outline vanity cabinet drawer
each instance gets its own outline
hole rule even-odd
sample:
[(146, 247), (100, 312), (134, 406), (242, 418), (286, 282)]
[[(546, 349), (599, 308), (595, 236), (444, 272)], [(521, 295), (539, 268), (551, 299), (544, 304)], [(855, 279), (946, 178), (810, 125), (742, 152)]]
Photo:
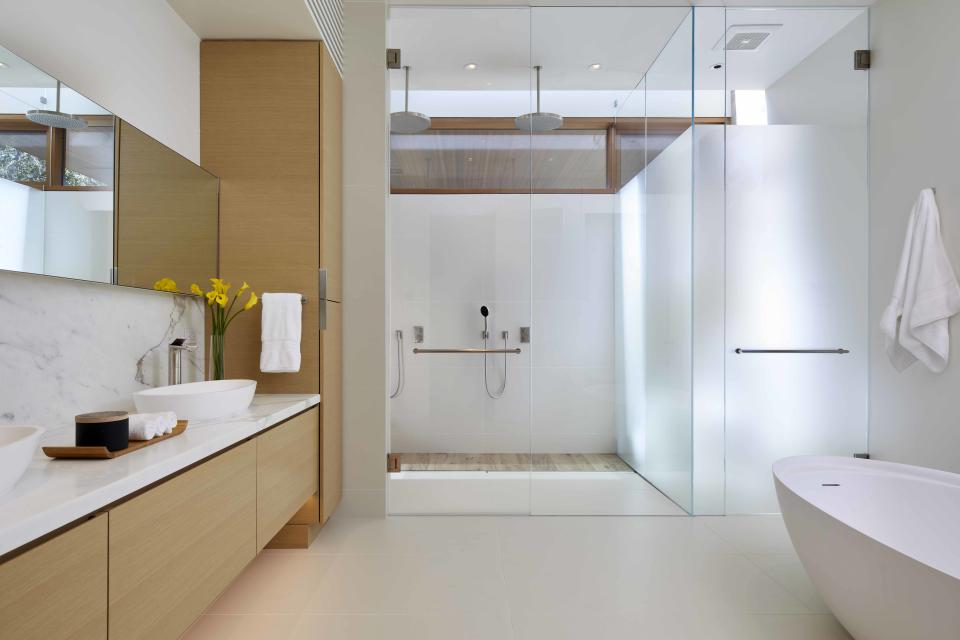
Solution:
[(256, 441), (250, 441), (215, 457), (183, 473), (110, 510), (109, 547), (109, 638), (178, 638), (256, 555)]
[(319, 480), (319, 411), (314, 407), (256, 438), (257, 450), (257, 550), (261, 550), (318, 490)]
[(19, 640), (105, 640), (107, 636), (107, 515), (101, 514), (0, 565), (0, 638), (15, 638)]

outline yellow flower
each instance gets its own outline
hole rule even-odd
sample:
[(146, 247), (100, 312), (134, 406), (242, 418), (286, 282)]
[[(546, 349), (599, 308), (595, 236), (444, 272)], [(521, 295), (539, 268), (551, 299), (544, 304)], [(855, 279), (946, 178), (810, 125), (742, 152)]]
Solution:
[(248, 284), (245, 280), (242, 285), (238, 291), (236, 295), (238, 296), (250, 288)]
[(208, 304), (212, 305), (215, 301), (218, 295), (215, 289), (211, 291), (206, 293), (206, 297), (208, 302)]
[(176, 282), (169, 278), (162, 278), (154, 283), (153, 288), (159, 291), (174, 292), (178, 292)]
[(204, 294), (203, 292), (198, 285), (194, 283), (195, 284), (191, 284), (190, 291), (195, 295), (199, 296), (203, 296)]
[(221, 307), (225, 307), (228, 300), (228, 296), (224, 293), (218, 293), (215, 298), (216, 303), (220, 305)]
[(226, 283), (220, 278), (210, 278), (210, 281), (214, 287), (214, 291), (218, 294), (226, 294), (231, 286), (230, 284)]
[(255, 292), (251, 292), (248, 300), (244, 306), (242, 310), (246, 311), (250, 309), (257, 304), (258, 298)]

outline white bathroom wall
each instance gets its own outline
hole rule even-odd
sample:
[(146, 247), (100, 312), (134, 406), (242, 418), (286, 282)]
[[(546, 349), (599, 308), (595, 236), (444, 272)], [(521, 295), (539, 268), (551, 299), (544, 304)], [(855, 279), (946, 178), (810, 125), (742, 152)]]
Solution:
[(955, 48), (956, 28), (960, 21), (960, 4), (953, 0), (924, 0), (920, 2), (880, 0), (871, 8), (871, 47), (874, 59), (870, 75), (871, 122), (870, 329), (870, 454), (876, 458), (960, 472), (960, 339), (960, 319), (951, 319), (951, 351), (949, 367), (941, 374), (931, 373), (918, 364), (899, 374), (893, 369), (885, 355), (882, 337), (877, 327), (883, 311), (889, 301), (910, 210), (921, 188), (936, 186), (945, 247), (956, 271), (960, 272), (960, 184), (955, 153), (960, 146), (960, 128), (954, 115), (960, 100), (960, 85), (956, 81)]
[[(850, 125), (865, 125), (868, 111), (864, 107), (864, 99), (869, 73), (853, 68), (853, 51), (869, 47), (867, 40), (869, 13), (867, 9), (830, 9), (833, 13), (849, 14), (850, 22), (834, 36), (769, 87), (766, 90), (769, 124)], [(739, 87), (731, 86), (731, 90)]]
[[(402, 396), (391, 401), (391, 452), (527, 452), (548, 453), (574, 452), (593, 453), (615, 451), (613, 412), (613, 197), (600, 195), (395, 195), (390, 198), (392, 273), (391, 328), (404, 331), (406, 382)], [(489, 306), (490, 346), (502, 347), (501, 331), (509, 331), (508, 347), (521, 347), (521, 355), (507, 355), (507, 387), (502, 399), (489, 399), (484, 388), (482, 356), (413, 355), (413, 325), (425, 327), (425, 347), (482, 347), (480, 306)], [(488, 358), (488, 380), (491, 391), (499, 389), (503, 373), (503, 356)], [(519, 344), (520, 326), (531, 326), (532, 344)], [(391, 347), (391, 382), (396, 382), (396, 344)]]
[[(166, 382), (166, 346), (173, 337), (202, 337), (204, 308), (198, 301), (163, 293), (4, 271), (0, 273), (0, 423), (32, 422), (50, 427), (68, 425), (77, 412), (129, 406), (130, 392)], [(1, 0), (0, 44), (194, 160), (199, 158), (199, 40), (163, 0), (76, 2), (45, 0), (27, 3)], [(202, 352), (190, 357), (189, 379), (201, 377)]]
[(199, 161), (199, 39), (164, 0), (99, 0), (95, 2), (78, 2), (70, 0), (0, 0), (0, 44), (22, 58), (194, 161)]

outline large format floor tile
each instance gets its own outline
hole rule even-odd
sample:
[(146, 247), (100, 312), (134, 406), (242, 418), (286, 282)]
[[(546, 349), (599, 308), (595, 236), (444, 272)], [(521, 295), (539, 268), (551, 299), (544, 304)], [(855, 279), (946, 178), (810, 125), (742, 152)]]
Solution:
[(722, 518), (654, 517), (452, 517), (333, 518), (308, 551), (264, 551), (185, 636), (190, 640), (250, 639), (291, 640), (539, 640), (652, 638), (666, 640), (850, 640), (830, 613), (802, 569), (779, 516), (741, 516)]

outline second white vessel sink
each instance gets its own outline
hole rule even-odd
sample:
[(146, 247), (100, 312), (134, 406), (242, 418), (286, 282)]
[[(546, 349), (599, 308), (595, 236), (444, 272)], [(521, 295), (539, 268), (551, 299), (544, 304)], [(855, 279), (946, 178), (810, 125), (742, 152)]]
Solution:
[(133, 397), (137, 410), (142, 413), (169, 411), (176, 413), (178, 420), (202, 421), (233, 416), (246, 410), (251, 403), (255, 393), (257, 383), (253, 380), (235, 379), (189, 383), (149, 389), (135, 393)]

